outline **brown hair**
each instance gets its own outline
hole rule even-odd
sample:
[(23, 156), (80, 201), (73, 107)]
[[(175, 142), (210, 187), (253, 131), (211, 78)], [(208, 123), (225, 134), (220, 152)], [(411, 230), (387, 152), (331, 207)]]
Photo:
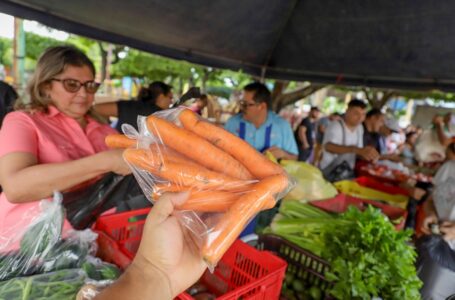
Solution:
[[(80, 67), (85, 66), (89, 67), (95, 78), (96, 73), (94, 65), (90, 59), (80, 50), (72, 46), (57, 46), (46, 49), (44, 53), (39, 57), (34, 73), (28, 83), (27, 87), (28, 99), (22, 98), (18, 99), (15, 104), (15, 110), (22, 110), (30, 112), (37, 111), (48, 112), (48, 107), (51, 103), (51, 99), (45, 94), (44, 89), (46, 85), (50, 83), (51, 80), (64, 71), (67, 66), (73, 66)], [(91, 108), (87, 114), (99, 121), (106, 121), (95, 113)]]

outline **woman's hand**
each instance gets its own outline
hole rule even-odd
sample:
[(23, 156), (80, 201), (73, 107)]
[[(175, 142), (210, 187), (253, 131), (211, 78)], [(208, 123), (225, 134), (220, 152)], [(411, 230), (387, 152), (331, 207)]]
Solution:
[(120, 175), (126, 175), (131, 174), (131, 169), (125, 161), (123, 157), (123, 149), (113, 149), (115, 150), (110, 150), (102, 152), (101, 151), (98, 155), (102, 155), (103, 162), (106, 167), (106, 170), (113, 172)]

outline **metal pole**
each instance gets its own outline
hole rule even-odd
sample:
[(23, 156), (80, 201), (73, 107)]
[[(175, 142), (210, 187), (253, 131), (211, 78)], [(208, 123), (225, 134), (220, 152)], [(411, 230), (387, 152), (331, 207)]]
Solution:
[(25, 70), (25, 49), (26, 45), (25, 38), (25, 33), (23, 27), (23, 20), (15, 17), (14, 26), (14, 61), (13, 65), (15, 82), (15, 86), (21, 91), (25, 82), (24, 76)]

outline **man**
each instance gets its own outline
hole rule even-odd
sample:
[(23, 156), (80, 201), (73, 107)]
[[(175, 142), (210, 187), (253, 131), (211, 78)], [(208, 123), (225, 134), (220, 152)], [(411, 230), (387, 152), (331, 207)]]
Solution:
[(345, 161), (351, 169), (354, 169), (356, 159), (356, 155), (368, 161), (374, 161), (379, 158), (379, 154), (373, 147), (369, 146), (364, 147), (363, 142), (363, 128), (361, 125), (365, 118), (365, 113), (366, 105), (362, 100), (354, 99), (348, 104), (348, 108), (343, 118), (337, 122), (332, 122), (326, 130), (323, 142), (323, 147), (324, 147), (322, 160), (320, 166), (323, 171), (328, 169), (329, 167), (334, 169)]
[(433, 119), (433, 123), (437, 133), (438, 138), (442, 146), (446, 147), (451, 143), (453, 135), (454, 136), (455, 136), (455, 132), (453, 131), (453, 127), (455, 124), (455, 115), (449, 112), (443, 117), (439, 115), (436, 115)]
[(316, 124), (318, 120), (320, 112), (318, 107), (312, 106), (307, 117), (302, 120), (300, 124), (297, 128), (294, 134), (298, 147), (299, 152), (298, 161), (307, 161), (310, 157), (313, 151), (314, 146), (316, 141)]
[(324, 134), (327, 128), (330, 124), (331, 122), (338, 121), (341, 119), (341, 115), (338, 113), (333, 113), (328, 116), (327, 116), (320, 118), (316, 125), (316, 144), (314, 148), (314, 156), (313, 165), (318, 166), (321, 159), (322, 150), (322, 146)]
[(367, 114), (364, 122), (363, 123), (363, 132), (364, 130), (363, 139), (363, 146), (370, 146), (376, 149), (376, 151), (380, 152), (380, 136), (379, 132), (381, 128), (384, 124), (385, 119), (385, 115), (379, 109), (373, 108)]
[(242, 101), (240, 102), (241, 108), (241, 113), (231, 117), (225, 125), (225, 129), (241, 138), (247, 142), (260, 152), (270, 151), (277, 159), (297, 160), (298, 150), (290, 124), (273, 112), (269, 110), (271, 99), (271, 93), (263, 83), (255, 82), (244, 87)]
[[(296, 160), (298, 155), (298, 148), (290, 124), (269, 109), (271, 101), (271, 93), (263, 83), (255, 82), (245, 86), (242, 93), (241, 108), (241, 113), (230, 118), (225, 125), (225, 129), (241, 138), (247, 142), (260, 152), (270, 151), (276, 159), (281, 159)], [(242, 237), (254, 233), (257, 223), (261, 226), (268, 226), (277, 210), (276, 207), (274, 210), (263, 212), (257, 217), (253, 219), (241, 234)]]

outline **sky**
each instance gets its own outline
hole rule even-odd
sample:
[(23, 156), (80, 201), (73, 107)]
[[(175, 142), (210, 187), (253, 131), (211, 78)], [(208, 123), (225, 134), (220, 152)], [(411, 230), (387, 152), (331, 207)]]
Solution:
[[(24, 20), (24, 31), (31, 32), (40, 35), (53, 38), (59, 40), (65, 40), (68, 38), (69, 34), (65, 32), (57, 30), (45, 28), (45, 27), (34, 21)], [(14, 17), (6, 14), (0, 13), (0, 37), (13, 38), (14, 32)]]

